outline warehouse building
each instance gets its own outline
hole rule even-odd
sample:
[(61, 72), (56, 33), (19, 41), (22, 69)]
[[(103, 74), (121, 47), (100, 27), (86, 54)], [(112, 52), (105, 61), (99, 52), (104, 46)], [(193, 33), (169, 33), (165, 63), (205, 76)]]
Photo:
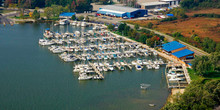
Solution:
[(147, 2), (139, 3), (141, 7), (141, 9), (153, 9), (162, 8), (175, 7), (179, 6), (180, 2), (180, 0), (158, 0), (160, 1), (155, 1)]
[(190, 68), (190, 60), (194, 58), (194, 52), (190, 50), (186, 49), (186, 46), (176, 41), (173, 41), (162, 45), (162, 51), (165, 53), (169, 55), (175, 59), (179, 61), (183, 64), (188, 65)]
[(149, 2), (140, 4), (141, 5), (141, 9), (153, 9), (158, 8), (169, 7), (169, 3), (165, 2)]
[(101, 8), (97, 11), (97, 15), (105, 15), (113, 17), (124, 18), (128, 18), (130, 19), (138, 17), (142, 17), (146, 15), (147, 15), (147, 10), (140, 9), (136, 8), (128, 7), (120, 6), (112, 5), (109, 5), (105, 6)]

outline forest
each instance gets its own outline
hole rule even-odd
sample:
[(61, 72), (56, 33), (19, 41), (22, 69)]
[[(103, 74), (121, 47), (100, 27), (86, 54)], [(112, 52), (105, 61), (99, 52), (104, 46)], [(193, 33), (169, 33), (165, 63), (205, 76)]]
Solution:
[(66, 7), (66, 6), (71, 10), (69, 11), (76, 12), (91, 11), (92, 9), (91, 0), (5, 0), (4, 6), (7, 7), (9, 7), (13, 5), (17, 5), (17, 7), (22, 8), (31, 8), (33, 9), (37, 7), (42, 8), (47, 7), (51, 7), (52, 5), (56, 5)]
[(220, 0), (184, 0), (180, 2), (181, 7), (187, 9), (191, 9), (206, 8), (220, 8)]

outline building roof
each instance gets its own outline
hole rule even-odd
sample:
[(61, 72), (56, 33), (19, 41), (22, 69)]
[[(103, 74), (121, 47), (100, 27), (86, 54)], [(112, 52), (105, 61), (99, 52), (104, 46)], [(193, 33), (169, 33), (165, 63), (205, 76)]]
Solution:
[(71, 16), (75, 15), (75, 13), (65, 12), (61, 13), (59, 16), (73, 17)]
[(178, 58), (179, 58), (189, 55), (193, 54), (194, 52), (190, 50), (187, 49), (183, 49), (185, 50), (181, 50), (173, 53), (171, 54), (175, 56)]
[(186, 46), (176, 41), (173, 41), (162, 45), (162, 49), (168, 52), (170, 52), (177, 49), (184, 47)]
[(146, 3), (141, 3), (141, 5), (146, 6), (151, 6), (154, 5), (152, 6), (157, 5), (161, 5), (170, 4), (166, 2), (144, 2)]
[(101, 10), (97, 11), (97, 13), (108, 14), (115, 14), (113, 13), (120, 14), (124, 14), (126, 12), (117, 11), (106, 9), (99, 9)]
[(128, 7), (113, 5), (108, 5), (103, 7), (100, 9), (105, 9), (110, 10), (122, 12), (131, 12), (136, 11), (141, 9), (136, 8)]

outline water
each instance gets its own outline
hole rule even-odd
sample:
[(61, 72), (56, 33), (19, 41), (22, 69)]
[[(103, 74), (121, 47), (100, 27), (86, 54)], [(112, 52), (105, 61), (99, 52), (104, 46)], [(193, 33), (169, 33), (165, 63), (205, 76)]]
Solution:
[[(122, 110), (133, 110), (160, 109), (165, 104), (168, 93), (167, 85), (164, 74), (165, 66), (163, 66), (158, 70), (146, 70), (146, 66), (143, 71), (130, 70), (122, 71), (117, 71), (104, 73), (105, 79), (101, 81), (96, 80), (84, 81), (78, 81), (78, 75), (72, 72), (73, 63), (65, 63), (59, 59), (58, 55), (52, 54), (48, 49), (38, 45), (38, 39), (42, 37), (43, 29), (50, 27), (48, 24), (19, 24), (21, 25), (8, 26), (4, 27), (0, 25), (0, 78), (0, 108), (3, 110), (52, 110)], [(152, 84), (147, 91), (141, 90), (139, 85), (142, 83)], [(77, 30), (86, 30), (89, 28), (82, 28), (68, 27), (69, 32)], [(52, 29), (64, 33), (67, 27), (57, 27)], [(149, 107), (150, 102), (157, 105), (154, 107)]]

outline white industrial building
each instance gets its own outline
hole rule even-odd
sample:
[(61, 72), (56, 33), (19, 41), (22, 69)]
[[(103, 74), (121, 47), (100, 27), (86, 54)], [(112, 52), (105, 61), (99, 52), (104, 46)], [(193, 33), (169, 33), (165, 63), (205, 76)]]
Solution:
[(152, 1), (145, 2), (143, 1), (139, 2), (139, 4), (141, 7), (141, 9), (150, 9), (163, 8), (174, 7), (178, 7), (180, 3), (180, 0), (162, 0), (156, 1), (152, 0)]

